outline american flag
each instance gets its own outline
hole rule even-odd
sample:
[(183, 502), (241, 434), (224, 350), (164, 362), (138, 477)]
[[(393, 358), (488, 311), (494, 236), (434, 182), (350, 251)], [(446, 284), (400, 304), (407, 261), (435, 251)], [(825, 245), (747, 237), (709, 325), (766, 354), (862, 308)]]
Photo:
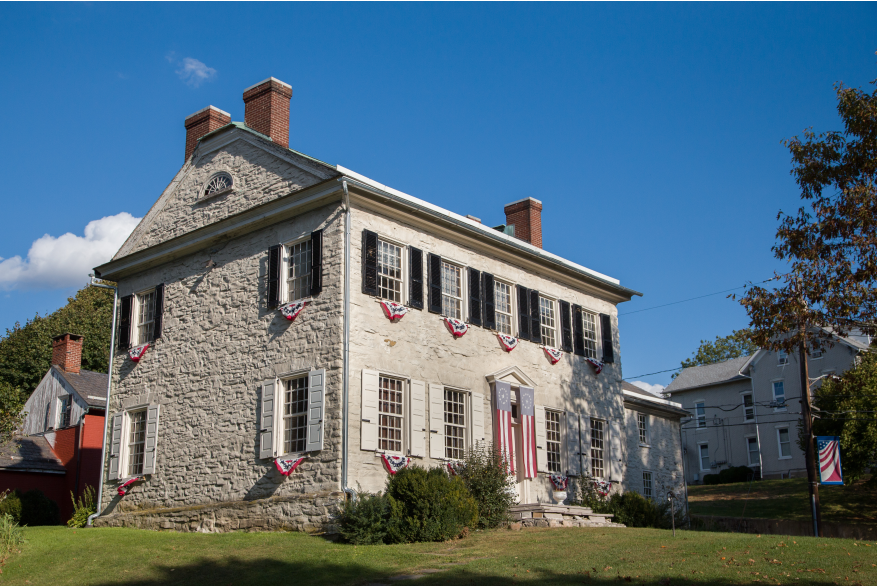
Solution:
[(507, 464), (507, 469), (510, 474), (514, 474), (515, 470), (514, 457), (514, 449), (511, 406), (511, 387), (509, 383), (501, 381), (497, 381), (495, 385), (496, 401), (496, 439), (497, 445), (503, 458)]
[(816, 438), (819, 457), (820, 473), (820, 479), (822, 484), (836, 485), (843, 485), (839, 445), (839, 437), (835, 436), (817, 436)]
[(520, 400), (521, 404), (520, 419), (520, 424), (522, 441), (521, 446), (522, 454), (523, 472), (525, 478), (536, 478), (537, 472), (535, 434), (535, 402), (534, 389), (520, 386)]

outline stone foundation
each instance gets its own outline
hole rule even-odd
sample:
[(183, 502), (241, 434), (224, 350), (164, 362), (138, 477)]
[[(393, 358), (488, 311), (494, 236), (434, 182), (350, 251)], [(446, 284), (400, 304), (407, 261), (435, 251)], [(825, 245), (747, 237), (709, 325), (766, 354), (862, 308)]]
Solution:
[(183, 507), (116, 512), (94, 519), (95, 527), (129, 527), (152, 530), (167, 530), (185, 532), (217, 533), (237, 530), (258, 531), (286, 530), (313, 533), (336, 533), (335, 516), (345, 498), (344, 492), (321, 492), (291, 496), (276, 496), (260, 500), (223, 502)]

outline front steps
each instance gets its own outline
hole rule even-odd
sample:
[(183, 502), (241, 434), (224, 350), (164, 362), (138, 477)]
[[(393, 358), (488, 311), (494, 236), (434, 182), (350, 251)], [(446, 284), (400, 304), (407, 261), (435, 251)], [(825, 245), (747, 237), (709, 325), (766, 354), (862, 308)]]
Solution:
[(615, 527), (622, 528), (626, 526), (611, 521), (612, 515), (594, 513), (590, 508), (562, 505), (533, 503), (535, 504), (521, 504), (510, 507), (510, 512), (514, 524), (520, 523), (522, 527)]

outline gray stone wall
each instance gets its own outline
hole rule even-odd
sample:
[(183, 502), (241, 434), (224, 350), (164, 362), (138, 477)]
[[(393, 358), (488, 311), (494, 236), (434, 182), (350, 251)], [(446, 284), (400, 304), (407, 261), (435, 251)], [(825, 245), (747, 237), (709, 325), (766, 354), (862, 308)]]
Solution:
[[(652, 498), (658, 501), (665, 501), (668, 491), (673, 491), (680, 501), (676, 503), (684, 503), (684, 485), (680, 431), (680, 421), (676, 418), (668, 417), (639, 406), (625, 409), (625, 417), (627, 452), (627, 489), (643, 493), (643, 472), (648, 471), (652, 473)], [(646, 415), (648, 424), (648, 443), (640, 443), (637, 416), (638, 412)]]

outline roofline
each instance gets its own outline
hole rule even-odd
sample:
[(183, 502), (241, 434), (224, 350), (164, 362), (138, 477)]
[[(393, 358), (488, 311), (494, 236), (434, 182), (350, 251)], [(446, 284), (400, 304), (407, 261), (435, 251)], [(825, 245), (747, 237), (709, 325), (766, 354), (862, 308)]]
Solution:
[(67, 470), (46, 469), (33, 467), (12, 467), (0, 466), (0, 471), (7, 472), (36, 473), (48, 474), (65, 475)]
[(682, 408), (681, 404), (668, 400), (643, 393), (638, 393), (633, 391), (627, 390), (623, 390), (623, 395), (629, 395), (629, 396), (641, 398), (646, 400), (663, 404), (673, 407), (677, 407)]
[[(739, 382), (741, 379), (727, 379), (725, 380), (711, 383), (700, 385), (682, 388), (677, 390), (673, 390), (667, 391), (665, 388), (665, 393), (669, 393), (671, 394), (687, 392), (693, 390), (701, 389), (707, 387), (722, 385)], [(742, 380), (750, 380), (751, 382), (751, 377), (741, 374)]]
[(623, 393), (623, 403), (628, 404), (634, 407), (643, 407), (680, 418), (689, 417), (692, 414), (674, 402), (662, 403), (665, 401), (658, 398), (648, 398), (625, 390)]
[[(92, 407), (92, 405), (89, 401), (87, 397), (82, 394), (66, 376), (66, 372), (61, 369), (56, 365), (51, 365), (51, 369), (55, 370), (61, 377), (70, 387), (73, 391), (87, 406)], [(88, 372), (95, 373), (108, 377), (108, 375), (91, 371)], [(101, 398), (105, 405), (106, 403), (106, 398)]]

